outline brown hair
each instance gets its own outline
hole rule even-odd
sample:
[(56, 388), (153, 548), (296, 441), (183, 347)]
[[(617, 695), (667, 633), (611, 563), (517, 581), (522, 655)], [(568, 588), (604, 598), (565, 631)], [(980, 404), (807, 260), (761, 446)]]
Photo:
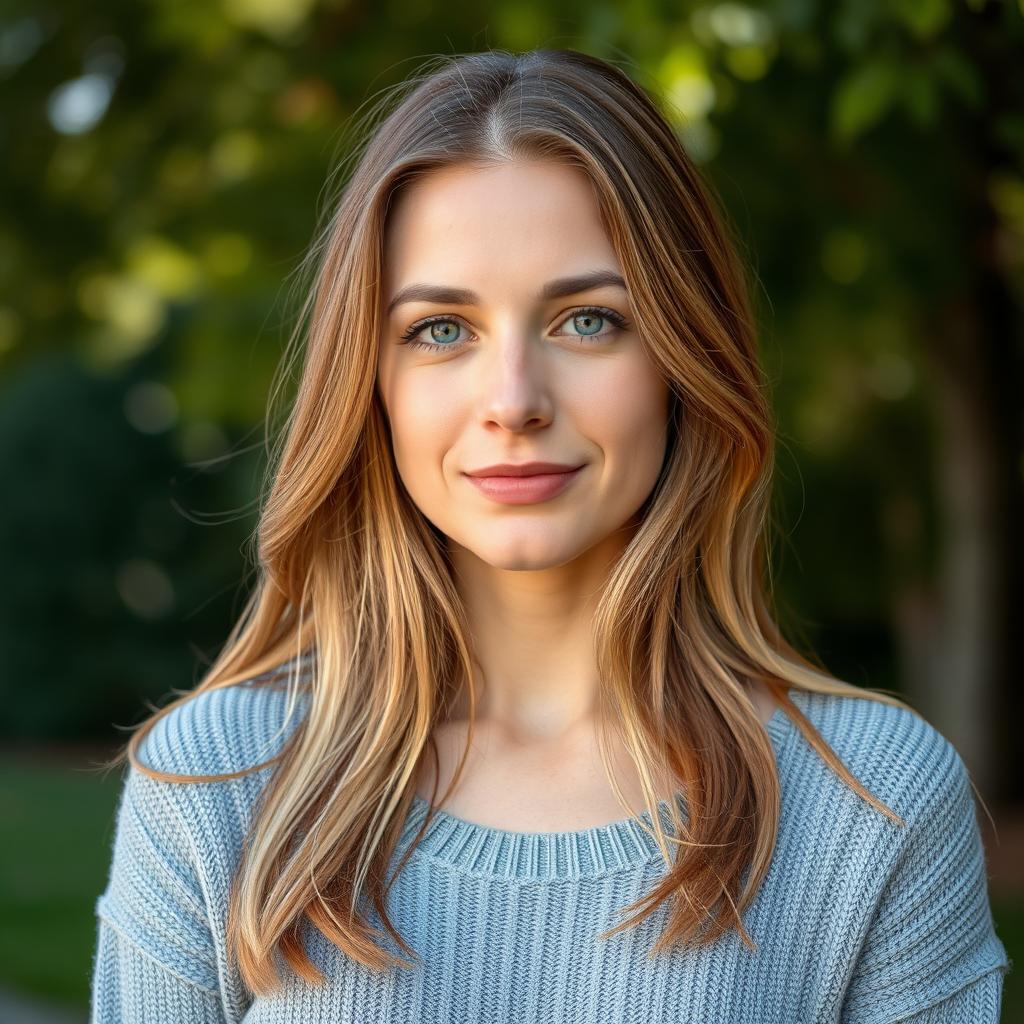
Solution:
[[(275, 763), (234, 879), (228, 916), (228, 945), (250, 990), (264, 994), (278, 987), (273, 951), (310, 982), (324, 980), (299, 941), (304, 917), (350, 957), (375, 970), (406, 963), (377, 946), (357, 903), (365, 892), (402, 950), (412, 952), (386, 917), (384, 874), (414, 797), (413, 782), (445, 710), (468, 685), (471, 733), (452, 786), (459, 781), (472, 738), (472, 655), (442, 536), (409, 500), (399, 482), (374, 378), (381, 325), (382, 245), (388, 207), (401, 187), (436, 168), (525, 159), (569, 162), (589, 176), (628, 287), (637, 331), (672, 392), (668, 451), (634, 536), (611, 573), (593, 622), (604, 724), (618, 732), (640, 775), (659, 846), (672, 868), (606, 937), (638, 923), (673, 895), (671, 916), (651, 955), (680, 940), (712, 941), (734, 924), (754, 949), (740, 918), (769, 866), (778, 828), (780, 793), (773, 750), (744, 687), (760, 679), (820, 755), (855, 792), (901, 826), (904, 822), (864, 788), (787, 696), (788, 687), (908, 706), (892, 695), (839, 681), (788, 645), (766, 604), (764, 580), (775, 439), (744, 275), (725, 218), (655, 102), (619, 67), (577, 51), (539, 50), (520, 54), (492, 51), (434, 59), (371, 110), (378, 124), (353, 151), (355, 169), (308, 255), (313, 281), (280, 371), (302, 356), (298, 389), (272, 454), (258, 527), (259, 578), (223, 649), (199, 685), (143, 722), (119, 756), (153, 777), (182, 783), (233, 778)], [(237, 773), (195, 776), (156, 772), (140, 762), (137, 747), (154, 722), (197, 694), (255, 677), (312, 652), (308, 711), (277, 757)], [(667, 777), (685, 786), (688, 817), (665, 836), (653, 779)], [(615, 783), (602, 734), (602, 757)]]

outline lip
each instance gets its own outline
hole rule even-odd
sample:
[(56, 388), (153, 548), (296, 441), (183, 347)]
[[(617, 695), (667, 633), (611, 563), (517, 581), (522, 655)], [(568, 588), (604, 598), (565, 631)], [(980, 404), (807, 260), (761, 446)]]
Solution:
[(580, 465), (561, 464), (552, 462), (533, 461), (519, 464), (497, 464), (470, 471), (466, 475), (473, 477), (519, 477), (569, 472), (578, 469)]
[(517, 505), (531, 504), (553, 498), (567, 488), (579, 475), (586, 464), (578, 467), (565, 469), (558, 472), (535, 473), (514, 476), (506, 475), (484, 476), (465, 474), (468, 480), (482, 493), (487, 497), (502, 504)]

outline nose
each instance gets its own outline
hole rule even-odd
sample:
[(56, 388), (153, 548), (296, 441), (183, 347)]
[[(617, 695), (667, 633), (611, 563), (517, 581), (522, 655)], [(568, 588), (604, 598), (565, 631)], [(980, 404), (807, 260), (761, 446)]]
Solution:
[(550, 422), (554, 409), (551, 374), (539, 345), (525, 331), (520, 330), (497, 337), (491, 348), (479, 362), (479, 372), (474, 382), (482, 421), (495, 423), (509, 430), (520, 430)]

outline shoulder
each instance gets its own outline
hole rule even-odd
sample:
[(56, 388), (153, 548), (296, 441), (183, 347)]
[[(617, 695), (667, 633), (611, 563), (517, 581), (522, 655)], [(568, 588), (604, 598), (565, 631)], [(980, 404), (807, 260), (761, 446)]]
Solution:
[[(889, 704), (869, 696), (823, 694), (791, 689), (790, 698), (847, 768), (867, 790), (910, 824), (931, 813), (937, 803), (955, 801), (962, 803), (965, 790), (969, 796), (968, 772), (956, 747), (939, 730), (912, 708)], [(802, 770), (798, 775), (799, 781), (829, 787), (835, 785), (847, 791), (853, 799), (873, 812), (798, 734), (791, 741), (800, 745)], [(799, 733), (795, 722), (790, 731)]]
[(268, 673), (226, 686), (197, 691), (157, 720), (139, 743), (138, 757), (142, 764), (159, 772), (184, 775), (223, 774), (250, 770), (277, 755), (306, 710), (307, 695), (304, 689), (291, 690), (282, 682), (275, 682)]
[[(965, 1020), (983, 1019), (971, 1015), (970, 984), (1008, 965), (1007, 953), (994, 928), (987, 890), (986, 860), (969, 774), (955, 745), (916, 711), (867, 698), (790, 691), (790, 696), (848, 769), (868, 791), (905, 821), (905, 828), (891, 821), (851, 789), (793, 727), (787, 731), (787, 757), (780, 759), (780, 770), (792, 784), (789, 806), (798, 847), (787, 867), (797, 866), (801, 879), (817, 879), (801, 906), (809, 907), (808, 926), (822, 940), (814, 954), (829, 960), (827, 976), (848, 978), (838, 1018), (830, 1008), (829, 1018), (845, 1021), (923, 1019), (929, 1007), (956, 1005)], [(990, 978), (984, 985), (989, 1007), (997, 996), (1000, 981)]]

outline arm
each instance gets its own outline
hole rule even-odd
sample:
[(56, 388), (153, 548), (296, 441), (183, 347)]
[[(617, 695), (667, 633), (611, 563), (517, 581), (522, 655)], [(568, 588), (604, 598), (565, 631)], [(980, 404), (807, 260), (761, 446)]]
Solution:
[(177, 784), (161, 783), (130, 767), (119, 803), (109, 882), (96, 904), (98, 924), (92, 983), (90, 1024), (111, 1024), (161, 1020), (187, 1024), (224, 1024), (215, 942), (209, 927), (205, 901), (190, 836), (172, 794)]
[(942, 1001), (918, 1013), (902, 1018), (903, 1024), (977, 1024), (981, 1022), (995, 1022), (999, 1020), (1003, 972), (995, 968)]
[(1010, 967), (1006, 952), (995, 932), (988, 896), (985, 857), (968, 775), (960, 756), (948, 741), (941, 737), (942, 749), (935, 775), (910, 781), (925, 792), (920, 813), (904, 816), (907, 823), (905, 841), (876, 906), (844, 999), (841, 1020), (845, 1024), (998, 1024), (1003, 976)]
[(94, 1024), (111, 1024), (115, 1022), (162, 1021), (188, 1022), (192, 1024), (223, 1024), (224, 1018), (218, 993), (195, 984), (172, 973), (101, 919), (99, 923), (93, 979), (90, 1021)]

